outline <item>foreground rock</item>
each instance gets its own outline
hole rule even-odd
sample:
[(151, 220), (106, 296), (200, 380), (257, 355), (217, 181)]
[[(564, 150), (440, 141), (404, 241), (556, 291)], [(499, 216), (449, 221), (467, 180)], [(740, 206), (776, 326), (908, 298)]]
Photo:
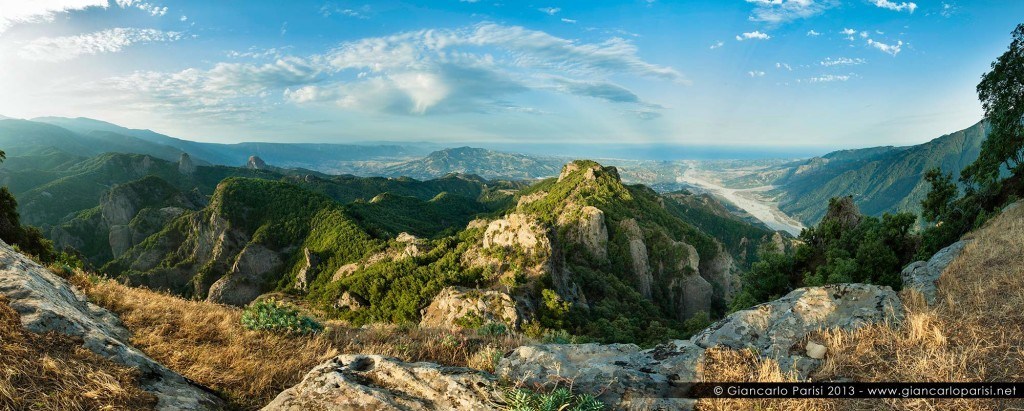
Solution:
[(632, 344), (591, 344), (569, 345), (550, 344), (520, 347), (500, 361), (497, 370), (498, 376), (515, 382), (524, 383), (528, 388), (548, 390), (556, 386), (572, 386), (574, 390), (592, 394), (614, 409), (691, 409), (695, 401), (684, 398), (688, 391), (688, 384), (697, 380), (696, 369), (704, 349), (686, 341), (678, 340), (645, 351)]
[(783, 371), (795, 371), (803, 380), (821, 361), (807, 356), (804, 340), (811, 333), (825, 329), (853, 330), (869, 324), (902, 321), (903, 307), (896, 292), (889, 287), (863, 284), (835, 284), (821, 287), (811, 287), (798, 289), (777, 300), (734, 313), (712, 325), (692, 338), (693, 343), (704, 348), (723, 346), (734, 349), (752, 348), (763, 356), (776, 359)]
[(291, 411), (312, 410), (498, 410), (503, 403), (494, 377), (486, 373), (465, 368), (445, 367), (429, 363), (406, 363), (390, 358), (373, 355), (341, 355), (319, 366), (305, 376), (299, 384), (283, 392), (263, 410), (287, 410)]
[(962, 253), (965, 247), (969, 244), (969, 240), (961, 240), (939, 251), (927, 261), (917, 261), (906, 266), (901, 273), (904, 289), (912, 289), (920, 291), (929, 305), (935, 305), (937, 292), (937, 282), (942, 273), (951, 262)]
[[(576, 392), (592, 394), (613, 409), (644, 410), (692, 409), (695, 401), (685, 398), (691, 383), (702, 379), (698, 372), (705, 350), (717, 346), (739, 349), (751, 348), (765, 357), (777, 360), (784, 371), (794, 371), (802, 380), (829, 355), (826, 346), (807, 337), (818, 331), (832, 328), (848, 330), (883, 321), (901, 321), (903, 309), (899, 299), (891, 288), (864, 284), (840, 284), (795, 290), (781, 299), (737, 312), (714, 324), (690, 340), (676, 340), (645, 351), (633, 344), (550, 344), (519, 347), (500, 360), (496, 368), (497, 377), (483, 372), (424, 363), (411, 364), (380, 356), (342, 355), (319, 366), (307, 375), (301, 383), (279, 395), (265, 410), (378, 410), (462, 409), (487, 410), (502, 406), (502, 386), (499, 379), (540, 391), (569, 386)], [(451, 289), (447, 293), (462, 293), (467, 291)]]
[(902, 305), (896, 293), (889, 287), (859, 284), (841, 284), (795, 290), (783, 298), (732, 314), (687, 341), (674, 341), (645, 351), (632, 344), (537, 345), (520, 347), (501, 360), (497, 367), (497, 374), (512, 381), (523, 382), (529, 386), (548, 389), (569, 384), (577, 391), (593, 394), (614, 409), (689, 409), (693, 402), (682, 398), (688, 391), (688, 383), (701, 380), (696, 370), (705, 350), (717, 346), (739, 349), (751, 348), (765, 357), (777, 360), (784, 371), (793, 371), (803, 380), (829, 355), (821, 343), (807, 340), (810, 334), (823, 329), (853, 330), (868, 324), (902, 319)]
[(41, 333), (52, 331), (82, 339), (85, 348), (116, 363), (139, 369), (141, 377), (140, 386), (158, 398), (157, 410), (199, 410), (222, 409), (222, 403), (216, 396), (206, 390), (191, 383), (180, 375), (155, 362), (137, 349), (129, 345), (129, 333), (122, 325), (117, 317), (108, 311), (88, 302), (85, 296), (73, 288), (64, 280), (14, 250), (0, 240), (0, 292), (10, 300), (10, 305), (21, 317), (22, 324), (31, 331)]

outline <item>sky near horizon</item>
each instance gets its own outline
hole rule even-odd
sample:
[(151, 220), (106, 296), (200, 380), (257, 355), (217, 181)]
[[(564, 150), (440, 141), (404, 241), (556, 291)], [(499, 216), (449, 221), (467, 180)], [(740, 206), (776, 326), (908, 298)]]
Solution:
[(1007, 48), (1014, 25), (1024, 22), (1024, 1), (769, 0), (625, 1), (344, 1), (0, 0), (0, 114), (21, 119), (42, 116), (90, 117), (197, 141), (361, 142), (377, 140), (402, 141), (584, 144), (588, 143), (849, 148), (920, 143), (969, 126), (982, 118), (974, 87), (991, 62)]

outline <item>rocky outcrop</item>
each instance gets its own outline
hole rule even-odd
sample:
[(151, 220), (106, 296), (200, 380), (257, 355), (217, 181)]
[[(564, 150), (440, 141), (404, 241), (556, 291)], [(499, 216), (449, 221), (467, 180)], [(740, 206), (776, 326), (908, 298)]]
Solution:
[(370, 304), (362, 298), (346, 290), (334, 303), (334, 307), (340, 310), (354, 311), (358, 311), (368, 306)]
[(493, 323), (503, 324), (510, 329), (517, 329), (523, 319), (517, 308), (515, 300), (507, 293), (491, 290), (477, 290), (460, 287), (446, 287), (432, 301), (430, 305), (422, 310), (421, 327), (464, 327), (468, 323), (474, 323), (478, 325)]
[(178, 164), (178, 169), (181, 174), (187, 175), (191, 175), (195, 173), (196, 167), (190, 156), (186, 153), (182, 153), (179, 159)]
[(483, 247), (487, 249), (501, 247), (516, 249), (529, 253), (539, 253), (550, 254), (551, 243), (548, 237), (548, 230), (534, 218), (524, 214), (514, 213), (507, 215), (504, 219), (495, 220), (489, 223), (483, 237)]
[(269, 411), (289, 411), (322, 410), (327, 411), (372, 410), (499, 410), (503, 402), (494, 377), (486, 373), (465, 368), (445, 367), (429, 363), (406, 363), (390, 358), (373, 355), (341, 355), (317, 367), (306, 375), (299, 384), (284, 391), (262, 410)]
[(311, 283), (314, 281), (319, 263), (319, 258), (314, 255), (308, 248), (304, 248), (304, 264), (296, 276), (295, 284), (295, 288), (299, 290), (306, 291)]
[(676, 340), (645, 351), (632, 344), (582, 344), (578, 345), (556, 344), (526, 346), (518, 348), (499, 361), (496, 372), (502, 378), (543, 390), (558, 386), (572, 386), (574, 390), (595, 395), (613, 409), (660, 409), (671, 410), (691, 408), (694, 401), (684, 398), (687, 393), (687, 384), (697, 380), (697, 366), (704, 349), (687, 341)]
[(818, 360), (806, 357), (801, 341), (810, 333), (824, 329), (837, 329), (850, 330), (873, 323), (902, 321), (903, 307), (896, 293), (890, 287), (861, 284), (835, 284), (821, 287), (813, 287), (797, 289), (777, 300), (734, 313), (712, 325), (691, 339), (699, 347), (708, 348), (719, 345), (735, 349), (753, 348), (761, 355), (777, 359), (783, 370), (792, 370), (804, 377), (819, 364)]
[[(597, 208), (592, 206), (585, 206), (578, 209), (578, 218), (574, 221), (569, 221), (560, 216), (559, 223), (560, 226), (569, 226), (569, 231), (570, 241), (582, 245), (585, 250), (593, 257), (599, 261), (606, 261), (608, 257), (608, 253), (607, 249), (609, 236), (605, 220), (604, 212)], [(563, 216), (569, 215), (577, 216), (576, 212), (563, 213)]]
[(649, 262), (648, 251), (643, 238), (643, 234), (635, 219), (627, 219), (620, 222), (620, 228), (627, 236), (629, 240), (629, 249), (632, 266), (632, 272), (636, 288), (646, 299), (652, 299), (652, 289), (653, 277)]
[(191, 383), (180, 375), (157, 363), (129, 344), (129, 333), (115, 315), (87, 301), (86, 297), (61, 278), (16, 252), (5, 243), (0, 242), (0, 292), (10, 300), (10, 305), (21, 317), (22, 324), (31, 331), (41, 333), (52, 331), (82, 339), (84, 348), (117, 363), (140, 370), (140, 384), (143, 389), (154, 394), (158, 399), (157, 408), (161, 410), (198, 410), (221, 409), (223, 404), (214, 394)]
[(256, 299), (262, 292), (262, 287), (265, 282), (265, 277), (272, 272), (279, 269), (283, 263), (279, 254), (261, 245), (250, 243), (239, 254), (234, 264), (229, 272), (214, 283), (210, 288), (207, 300), (212, 302), (239, 306), (243, 306)]
[(687, 341), (677, 340), (645, 351), (632, 344), (535, 345), (518, 348), (499, 361), (496, 372), (501, 377), (535, 387), (572, 386), (576, 391), (593, 394), (615, 409), (685, 409), (692, 406), (692, 401), (681, 399), (687, 392), (687, 384), (701, 379), (698, 366), (706, 349), (720, 346), (735, 349), (751, 348), (764, 357), (777, 360), (784, 372), (794, 372), (804, 380), (829, 353), (824, 345), (808, 338), (815, 332), (827, 329), (851, 330), (873, 323), (902, 321), (903, 309), (896, 293), (888, 287), (860, 284), (840, 284), (795, 290), (783, 298), (731, 314)]
[(847, 196), (830, 199), (826, 215), (822, 218), (822, 222), (832, 221), (837, 223), (841, 229), (847, 230), (856, 227), (860, 222), (862, 217), (857, 206), (854, 201), (852, 196)]
[(727, 303), (731, 302), (734, 297), (742, 288), (742, 283), (733, 258), (720, 244), (717, 244), (717, 251), (713, 258), (705, 259), (701, 260), (700, 275), (715, 287), (721, 293), (715, 296)]
[(258, 156), (250, 156), (246, 164), (246, 168), (254, 170), (264, 170), (268, 168), (268, 164)]
[(670, 285), (674, 299), (673, 306), (677, 308), (676, 317), (681, 320), (687, 319), (700, 312), (710, 313), (714, 297), (714, 290), (712, 285), (703, 278), (696, 274), (691, 274), (680, 277), (674, 278)]
[(901, 273), (904, 289), (911, 289), (920, 291), (929, 305), (935, 305), (937, 294), (937, 283), (942, 273), (953, 260), (958, 257), (970, 242), (969, 240), (961, 240), (937, 252), (927, 261), (917, 261), (906, 266)]

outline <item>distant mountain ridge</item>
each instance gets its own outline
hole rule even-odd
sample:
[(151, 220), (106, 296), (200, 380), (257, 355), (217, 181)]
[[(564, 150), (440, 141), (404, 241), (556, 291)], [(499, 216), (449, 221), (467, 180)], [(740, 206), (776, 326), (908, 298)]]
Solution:
[(558, 174), (565, 159), (524, 155), (469, 147), (458, 147), (433, 152), (423, 158), (395, 165), (384, 169), (382, 174), (392, 176), (403, 176), (422, 179), (428, 179), (451, 173), (469, 174), (478, 175), (489, 180), (497, 178), (527, 180), (554, 176)]
[[(250, 142), (234, 144), (204, 143), (179, 139), (148, 130), (132, 129), (99, 120), (85, 118), (39, 117), (30, 121), (59, 127), (80, 135), (87, 136), (102, 132), (109, 136), (115, 135), (124, 136), (123, 139), (133, 139), (139, 144), (147, 143), (172, 150), (189, 153), (198, 163), (234, 166), (244, 165), (249, 157), (256, 155), (271, 164), (283, 167), (299, 167), (321, 171), (325, 171), (332, 162), (379, 158), (393, 161), (426, 155), (429, 151), (417, 145), (399, 145), (395, 144), (377, 145)], [(116, 150), (104, 150), (109, 151), (138, 153), (138, 151)], [(160, 157), (170, 160), (176, 160), (176, 155), (169, 158), (165, 156)]]
[(906, 211), (916, 213), (920, 212), (920, 203), (930, 188), (923, 178), (925, 172), (937, 166), (957, 178), (961, 170), (978, 158), (981, 145), (987, 135), (987, 125), (983, 121), (972, 126), (919, 145), (900, 147), (879, 147), (839, 151), (804, 161), (789, 164), (775, 183), (780, 197), (780, 209), (809, 225), (816, 224), (824, 214), (830, 198), (852, 195), (859, 208), (867, 215)]

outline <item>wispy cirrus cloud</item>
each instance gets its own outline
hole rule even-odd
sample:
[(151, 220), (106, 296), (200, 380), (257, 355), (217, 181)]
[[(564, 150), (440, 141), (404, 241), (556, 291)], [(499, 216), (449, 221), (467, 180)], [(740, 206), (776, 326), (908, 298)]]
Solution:
[(852, 77), (849, 75), (840, 75), (827, 74), (823, 75), (809, 78), (807, 81), (811, 83), (818, 83), (839, 82), (843, 82), (847, 81)]
[[(483, 23), (457, 29), (422, 30), (344, 42), (321, 53), (304, 57), (285, 57), (266, 64), (244, 63), (219, 63), (209, 70), (190, 69), (175, 73), (145, 72), (119, 78), (98, 86), (130, 95), (138, 95), (146, 104), (170, 111), (180, 104), (184, 110), (234, 120), (245, 112), (255, 113), (281, 99), (290, 104), (329, 104), (342, 109), (408, 115), (462, 112), (506, 112), (518, 107), (509, 101), (519, 94), (534, 91), (592, 98), (611, 103), (633, 105), (646, 111), (657, 110), (662, 106), (646, 102), (634, 92), (609, 80), (610, 76), (636, 77), (686, 84), (686, 78), (673, 68), (648, 62), (638, 56), (638, 50), (632, 42), (616, 37), (592, 43), (566, 39), (522, 27)], [(268, 53), (253, 49), (253, 53), (237, 53), (237, 57), (281, 56), (280, 50)]]
[(20, 48), (18, 52), (19, 57), (30, 60), (55, 61), (66, 61), (82, 55), (89, 55), (118, 52), (134, 44), (145, 43), (177, 41), (182, 38), (182, 33), (164, 31), (153, 29), (125, 28), (114, 28), (95, 32), (73, 36), (55, 37), (44, 37), (33, 40)]
[(784, 24), (795, 20), (812, 17), (820, 14), (836, 5), (838, 1), (832, 0), (746, 0), (747, 3), (753, 3), (755, 7), (749, 17), (750, 21), (772, 24)]

